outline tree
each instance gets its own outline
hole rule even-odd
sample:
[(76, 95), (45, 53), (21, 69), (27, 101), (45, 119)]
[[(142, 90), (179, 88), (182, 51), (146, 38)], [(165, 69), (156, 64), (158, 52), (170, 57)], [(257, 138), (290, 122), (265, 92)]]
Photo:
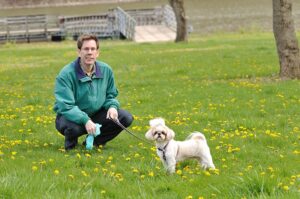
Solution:
[(274, 35), (276, 42), (277, 50), (279, 58), (280, 66), (280, 77), (284, 79), (295, 78), (300, 78), (300, 55), (299, 50), (298, 43), (294, 27), (294, 23), (292, 15), (292, 0), (273, 0), (273, 29)]
[(177, 25), (176, 37), (175, 42), (187, 41), (187, 19), (185, 13), (184, 4), (184, 0), (169, 0), (169, 2), (174, 11), (176, 19)]

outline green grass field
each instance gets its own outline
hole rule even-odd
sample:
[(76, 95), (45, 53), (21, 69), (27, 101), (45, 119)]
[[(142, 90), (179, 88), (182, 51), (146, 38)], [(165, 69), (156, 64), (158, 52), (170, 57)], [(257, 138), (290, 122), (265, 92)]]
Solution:
[[(121, 106), (135, 115), (135, 121), (129, 129), (142, 138), (148, 128), (148, 121), (156, 116), (166, 118), (167, 125), (175, 131), (177, 140), (182, 140), (193, 131), (200, 131), (205, 134), (217, 169), (213, 171), (202, 171), (196, 161), (190, 160), (177, 164), (177, 173), (172, 175), (166, 174), (161, 163), (156, 154), (154, 145), (149, 145), (138, 140), (124, 132), (104, 148), (86, 151), (83, 145), (68, 153), (63, 150), (64, 139), (56, 130), (54, 124), (55, 115), (52, 109), (54, 101), (53, 87), (56, 75), (63, 66), (77, 57), (75, 42), (18, 44), (5, 44), (0, 47), (0, 198), (169, 198), (205, 198), (300, 198), (300, 105), (299, 80), (282, 81), (278, 78), (279, 66), (273, 35), (269, 33), (254, 33), (238, 34), (218, 34), (210, 36), (193, 36), (187, 44), (166, 43), (140, 44), (130, 42), (106, 40), (102, 42), (100, 59), (110, 64), (114, 70)], [(85, 138), (81, 136), (80, 143)]]

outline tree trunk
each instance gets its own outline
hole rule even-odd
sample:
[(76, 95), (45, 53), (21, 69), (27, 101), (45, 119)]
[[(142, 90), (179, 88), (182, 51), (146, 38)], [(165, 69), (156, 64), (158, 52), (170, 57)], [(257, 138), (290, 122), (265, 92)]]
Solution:
[(285, 79), (294, 78), (300, 78), (300, 55), (299, 51), (298, 42), (296, 36), (292, 14), (292, 0), (273, 0), (273, 29), (274, 35), (276, 42), (280, 65), (280, 77)]
[(187, 41), (187, 20), (185, 14), (184, 4), (184, 0), (169, 0), (169, 2), (174, 11), (176, 19), (177, 25), (177, 29), (175, 42), (186, 41)]

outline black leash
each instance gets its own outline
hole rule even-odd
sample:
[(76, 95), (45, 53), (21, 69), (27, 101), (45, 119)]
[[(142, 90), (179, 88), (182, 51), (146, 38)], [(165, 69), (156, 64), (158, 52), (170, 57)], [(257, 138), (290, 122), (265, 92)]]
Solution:
[(167, 161), (166, 156), (166, 147), (168, 146), (169, 142), (162, 148), (156, 148), (163, 153), (163, 160), (166, 162)]
[(130, 131), (119, 122), (119, 120), (115, 120), (110, 118), (108, 118), (112, 121), (128, 133), (138, 139), (148, 144), (152, 145), (154, 144), (144, 139), (139, 137)]

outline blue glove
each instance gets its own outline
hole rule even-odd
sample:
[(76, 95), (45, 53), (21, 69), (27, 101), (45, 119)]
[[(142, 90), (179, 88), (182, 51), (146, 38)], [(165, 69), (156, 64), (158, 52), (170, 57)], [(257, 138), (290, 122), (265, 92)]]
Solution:
[(100, 129), (102, 125), (97, 123), (96, 124), (96, 130), (95, 134), (89, 134), (86, 139), (86, 149), (88, 150), (92, 150), (93, 146), (94, 138), (95, 137), (101, 134), (101, 133)]

